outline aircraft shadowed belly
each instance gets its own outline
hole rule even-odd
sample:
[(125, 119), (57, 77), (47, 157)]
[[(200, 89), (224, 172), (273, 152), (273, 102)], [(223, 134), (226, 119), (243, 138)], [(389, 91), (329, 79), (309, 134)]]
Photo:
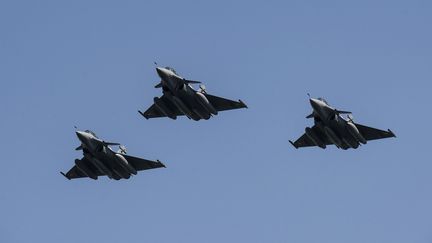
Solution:
[(169, 67), (156, 67), (157, 75), (161, 78), (161, 82), (154, 87), (158, 88), (162, 88), (163, 95), (160, 97), (155, 97), (153, 101), (155, 103), (144, 112), (138, 111), (141, 115), (147, 119), (162, 117), (168, 117), (175, 120), (179, 116), (184, 116), (197, 121), (202, 119), (207, 120), (213, 115), (218, 115), (220, 111), (231, 110), (233, 109), (248, 108), (241, 100), (235, 101), (215, 96), (208, 94), (203, 85), (199, 90), (195, 90), (192, 86), (192, 84), (198, 84), (202, 82), (185, 79), (178, 75), (175, 70)]
[(330, 145), (334, 144), (337, 148), (345, 149), (352, 148), (356, 149), (361, 144), (367, 144), (367, 140), (372, 140), (395, 137), (394, 133), (389, 130), (385, 131), (377, 129), (354, 123), (351, 115), (348, 115), (348, 119), (344, 118), (341, 114), (351, 114), (351, 112), (338, 110), (332, 107), (322, 98), (310, 98), (309, 101), (313, 111), (313, 112), (305, 118), (314, 118), (314, 125), (312, 128), (306, 127), (305, 134), (294, 142), (290, 141), (290, 142), (295, 148), (317, 146), (325, 149), (326, 145)]
[(119, 145), (121, 144), (108, 142), (101, 140), (92, 132), (87, 130), (83, 132), (78, 130), (76, 134), (82, 144), (76, 149), (83, 150), (83, 157), (81, 160), (77, 159), (75, 161), (75, 166), (66, 173), (60, 172), (68, 179), (88, 177), (95, 180), (100, 176), (107, 176), (111, 179), (119, 180), (120, 179), (129, 179), (132, 175), (136, 175), (138, 171), (164, 167), (166, 166), (160, 161), (152, 161), (130, 156), (126, 154), (126, 147), (120, 146), (119, 152), (114, 152), (108, 145)]

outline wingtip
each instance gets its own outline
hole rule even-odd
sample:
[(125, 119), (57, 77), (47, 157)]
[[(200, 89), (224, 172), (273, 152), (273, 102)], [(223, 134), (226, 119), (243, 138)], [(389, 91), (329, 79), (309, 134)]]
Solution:
[(298, 148), (290, 139), (289, 141), (297, 150)]
[(163, 163), (159, 160), (156, 161), (160, 164), (162, 164), (160, 165), (164, 168), (166, 168), (165, 164)]
[(60, 171), (61, 176), (62, 175), (69, 180), (71, 180), (71, 178), (70, 178), (64, 173)]
[(148, 120), (148, 116), (147, 118), (146, 116), (142, 111), (138, 110), (138, 113), (141, 114), (144, 118)]
[(240, 99), (238, 100), (240, 104), (244, 106), (244, 108), (248, 109), (248, 106)]
[(153, 87), (157, 89), (159, 88), (162, 88), (162, 83), (161, 82), (157, 84)]
[(396, 138), (397, 137), (393, 132), (392, 130), (388, 129), (388, 131), (392, 136)]
[(309, 119), (314, 117), (314, 113), (312, 113), (308, 115), (304, 118)]

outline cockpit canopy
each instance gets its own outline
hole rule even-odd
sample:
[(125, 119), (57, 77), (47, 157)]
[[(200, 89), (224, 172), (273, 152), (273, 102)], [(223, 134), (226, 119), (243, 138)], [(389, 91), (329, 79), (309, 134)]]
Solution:
[(93, 131), (89, 130), (85, 130), (86, 133), (90, 133), (91, 134), (96, 138), (99, 138), (97, 136)]
[(330, 104), (323, 98), (321, 97), (317, 99), (323, 102), (328, 105)]
[(174, 68), (168, 66), (164, 68), (168, 70), (169, 70), (176, 74), (177, 74)]

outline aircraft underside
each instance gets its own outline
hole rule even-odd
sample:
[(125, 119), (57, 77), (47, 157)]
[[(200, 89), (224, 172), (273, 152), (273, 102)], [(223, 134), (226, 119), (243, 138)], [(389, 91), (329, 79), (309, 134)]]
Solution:
[[(132, 175), (129, 171), (118, 164), (117, 160), (113, 159), (110, 160), (106, 159), (96, 158), (89, 154), (85, 154), (84, 158), (80, 160), (76, 159), (75, 164), (79, 172), (90, 178), (95, 179), (99, 176), (106, 175), (111, 179), (119, 180), (122, 179), (129, 179)], [(109, 161), (109, 163), (106, 162)]]
[(318, 123), (317, 126), (321, 132), (321, 140), (329, 142), (339, 148), (346, 150), (350, 148), (356, 149), (360, 146), (360, 142), (356, 140), (356, 138), (351, 135), (348, 131), (344, 125), (335, 123), (336, 124), (327, 125), (323, 125)]

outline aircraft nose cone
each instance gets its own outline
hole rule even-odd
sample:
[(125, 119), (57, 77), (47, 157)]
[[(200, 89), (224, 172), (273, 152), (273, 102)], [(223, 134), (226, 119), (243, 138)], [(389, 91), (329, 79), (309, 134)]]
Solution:
[(311, 105), (313, 106), (318, 103), (317, 102), (315, 99), (311, 98), (309, 100)]
[(313, 108), (313, 109), (317, 110), (315, 109), (319, 109), (320, 105), (320, 101), (316, 99), (312, 98), (309, 99), (311, 105)]
[(156, 67), (156, 72), (157, 70), (158, 75), (162, 77), (164, 74), (165, 73), (163, 69), (159, 67)]
[(83, 132), (79, 131), (77, 131), (76, 134), (80, 141), (86, 140), (85, 139), (86, 137)]

